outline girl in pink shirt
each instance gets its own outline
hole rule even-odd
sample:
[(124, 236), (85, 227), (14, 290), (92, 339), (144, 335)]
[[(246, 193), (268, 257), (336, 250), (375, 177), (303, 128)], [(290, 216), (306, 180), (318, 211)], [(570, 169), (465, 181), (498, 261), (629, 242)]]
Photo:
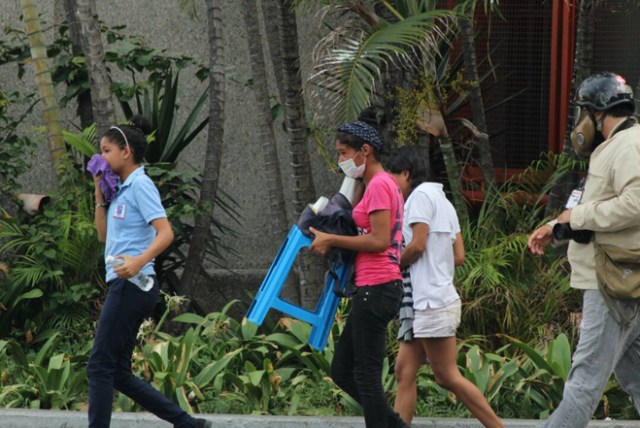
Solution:
[(387, 403), (382, 385), (382, 371), (386, 348), (387, 325), (397, 314), (402, 298), (402, 277), (399, 265), (402, 241), (403, 197), (394, 178), (385, 172), (379, 159), (383, 149), (383, 138), (373, 127), (361, 120), (339, 127), (336, 139), (336, 147), (339, 157), (339, 165), (348, 177), (363, 179), (365, 186), (364, 194), (353, 210), (353, 217), (359, 232), (358, 236), (345, 236), (328, 234), (310, 228), (315, 237), (310, 249), (323, 256), (333, 247), (345, 248), (357, 252), (354, 268), (356, 291), (352, 298), (351, 311), (337, 345), (331, 367), (331, 377), (338, 386), (363, 406), (366, 428), (403, 427), (407, 426)]

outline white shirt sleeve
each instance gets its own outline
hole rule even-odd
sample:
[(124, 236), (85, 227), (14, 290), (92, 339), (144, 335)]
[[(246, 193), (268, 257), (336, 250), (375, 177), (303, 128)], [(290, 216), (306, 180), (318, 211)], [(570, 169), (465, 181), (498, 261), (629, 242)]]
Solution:
[(417, 190), (412, 193), (410, 202), (407, 207), (407, 211), (405, 214), (405, 220), (409, 225), (417, 223), (422, 223), (430, 225), (433, 219), (435, 208), (433, 201), (426, 193)]

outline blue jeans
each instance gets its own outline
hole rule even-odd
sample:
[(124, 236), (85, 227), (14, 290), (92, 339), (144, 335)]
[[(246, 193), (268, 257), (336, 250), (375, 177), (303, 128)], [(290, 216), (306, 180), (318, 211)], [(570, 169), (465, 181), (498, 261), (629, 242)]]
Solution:
[(614, 300), (614, 303), (627, 318), (632, 318), (628, 326), (620, 325), (609, 310), (599, 290), (585, 290), (583, 298), (583, 317), (580, 329), (580, 338), (573, 356), (572, 367), (564, 387), (562, 401), (545, 423), (545, 427), (554, 428), (569, 427), (573, 428), (586, 427), (594, 412), (612, 372), (615, 374), (621, 386), (633, 398), (636, 408), (640, 413), (640, 317), (637, 313), (640, 302)]
[(114, 388), (125, 394), (150, 412), (180, 428), (191, 428), (195, 426), (195, 419), (185, 412), (177, 405), (168, 399), (148, 383), (134, 376), (131, 370), (131, 359), (139, 327), (145, 318), (151, 315), (159, 294), (159, 287), (157, 281), (152, 289), (147, 292), (142, 291), (134, 284), (123, 279), (117, 279), (109, 282), (108, 293), (100, 317), (87, 369), (89, 380), (89, 427), (109, 427), (111, 418)]
[(352, 298), (350, 314), (335, 350), (331, 368), (331, 377), (338, 386), (358, 402), (364, 410), (366, 428), (384, 428), (398, 426), (404, 426), (399, 417), (387, 403), (382, 383), (382, 373), (386, 347), (387, 324), (397, 316), (403, 294), (401, 280), (373, 286), (359, 287)]

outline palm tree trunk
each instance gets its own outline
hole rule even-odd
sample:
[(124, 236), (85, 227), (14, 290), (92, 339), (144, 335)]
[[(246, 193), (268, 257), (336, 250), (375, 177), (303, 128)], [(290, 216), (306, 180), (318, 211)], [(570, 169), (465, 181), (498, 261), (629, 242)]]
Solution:
[[(574, 63), (571, 87), (573, 93), (579, 84), (592, 73), (593, 56), (594, 52), (595, 20), (595, 8), (592, 1), (582, 0), (579, 4), (576, 33), (576, 44), (574, 58)], [(563, 208), (566, 200), (571, 191), (579, 183), (579, 176), (577, 172), (567, 172), (552, 189), (549, 194), (549, 200), (545, 209), (545, 216), (554, 216)], [(573, 103), (570, 102), (563, 146), (563, 154), (575, 159), (576, 156), (571, 144), (570, 135), (573, 128)]]
[[(282, 180), (275, 136), (272, 125), (268, 88), (264, 58), (257, 14), (257, 8), (255, 0), (242, 0), (242, 5), (245, 27), (247, 34), (251, 68), (253, 79), (253, 91), (255, 96), (258, 113), (258, 129), (257, 140), (262, 142), (262, 147), (270, 205), (271, 232), (275, 242), (282, 242), (287, 234), (289, 225), (288, 221)], [(283, 290), (283, 298), (293, 303), (300, 304), (300, 299), (298, 287), (292, 285), (290, 280)]]
[(44, 106), (43, 111), (44, 121), (46, 125), (49, 142), (51, 160), (55, 164), (65, 152), (65, 148), (63, 136), (63, 129), (59, 117), (59, 106), (56, 100), (48, 60), (46, 46), (40, 24), (40, 18), (37, 11), (35, 0), (21, 0), (22, 11), (35, 71), (35, 77), (40, 96)]
[(468, 208), (462, 192), (462, 187), (460, 177), (460, 167), (456, 159), (452, 141), (446, 129), (442, 136), (438, 137), (439, 143), (446, 169), (449, 183), (453, 199), (453, 203), (456, 209), (460, 224), (466, 224), (468, 217)]
[(278, 99), (280, 103), (284, 103), (285, 95), (285, 86), (283, 73), (284, 67), (282, 61), (281, 34), (282, 24), (280, 13), (280, 4), (281, 0), (261, 0), (260, 4), (269, 52), (268, 56), (272, 65), (277, 89), (278, 89)]
[(280, 0), (278, 5), (281, 19), (280, 36), (281, 55), (283, 68), (283, 74), (285, 93), (284, 103), (285, 121), (289, 144), (289, 149), (293, 171), (294, 201), (294, 214), (296, 219), (308, 203), (315, 199), (316, 194), (311, 172), (311, 165), (309, 156), (304, 109), (304, 102), (302, 94), (302, 83), (300, 71), (300, 58), (298, 48), (298, 39), (296, 19), (292, 0)]
[(478, 156), (477, 161), (483, 173), (485, 184), (487, 194), (495, 190), (495, 177), (491, 151), (485, 116), (482, 94), (480, 86), (480, 79), (478, 73), (474, 41), (473, 18), (473, 11), (469, 19), (461, 18), (460, 23), (462, 33), (462, 48), (465, 67), (465, 80), (472, 83), (467, 91), (470, 100), (473, 122), (475, 126), (479, 131), (475, 137), (476, 147), (478, 151)]
[(225, 82), (224, 73), (224, 58), (221, 10), (220, 1), (212, 0), (206, 0), (209, 43), (210, 80), (209, 103), (209, 123), (205, 161), (200, 199), (200, 211), (195, 220), (193, 236), (189, 249), (181, 282), (182, 292), (193, 298), (196, 294), (196, 288), (208, 240), (211, 236), (211, 220), (218, 187), (224, 135), (224, 113), (225, 97), (224, 86)]
[[(444, 121), (437, 125), (440, 129), (437, 137), (444, 162), (455, 209), (461, 224), (467, 223), (468, 215), (468, 208), (463, 193), (461, 179), (461, 169), (456, 157), (454, 147), (448, 130)], [(440, 117), (443, 117), (442, 113), (443, 109), (440, 102), (434, 102), (437, 100), (443, 100), (443, 96), (437, 96), (436, 93), (440, 88), (434, 87), (427, 97), (427, 101), (428, 105), (438, 106), (436, 111)]]
[(77, 4), (77, 12), (81, 29), (83, 49), (85, 53), (93, 103), (93, 114), (95, 119), (96, 129), (96, 135), (100, 138), (109, 127), (116, 123), (116, 116), (111, 94), (111, 86), (104, 62), (103, 46), (99, 29), (96, 9), (95, 0), (76, 0)]
[[(294, 205), (294, 218), (298, 218), (308, 203), (316, 200), (316, 192), (313, 180), (307, 136), (302, 85), (296, 16), (293, 0), (277, 0), (277, 11), (279, 12), (280, 36), (279, 44), (281, 51), (282, 76), (284, 84), (284, 96), (283, 100), (290, 158), (293, 171)], [(298, 269), (301, 301), (301, 305), (306, 308), (314, 308), (321, 293), (325, 268), (315, 255), (305, 250), (298, 259)]]
[[(69, 35), (71, 42), (72, 53), (75, 58), (84, 54), (82, 47), (82, 41), (80, 24), (76, 12), (77, 7), (75, 0), (61, 0), (62, 6), (69, 30)], [(77, 113), (80, 119), (80, 125), (83, 130), (92, 124), (94, 121), (92, 106), (91, 91), (87, 90), (78, 95), (77, 100)], [(76, 77), (76, 80), (85, 79), (86, 75)]]

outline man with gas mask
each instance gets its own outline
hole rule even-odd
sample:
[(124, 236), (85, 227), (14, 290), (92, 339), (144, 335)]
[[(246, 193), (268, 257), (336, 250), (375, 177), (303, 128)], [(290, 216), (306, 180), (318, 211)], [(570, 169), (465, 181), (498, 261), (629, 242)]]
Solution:
[[(568, 256), (571, 267), (571, 287), (584, 290), (579, 342), (573, 355), (572, 367), (565, 384), (562, 401), (545, 423), (544, 427), (586, 427), (596, 408), (612, 372), (614, 372), (621, 386), (632, 396), (636, 408), (640, 413), (640, 331), (639, 300), (621, 300), (612, 298), (600, 291), (596, 272), (595, 243), (611, 244), (632, 250), (640, 247), (640, 128), (634, 116), (633, 92), (621, 76), (611, 73), (600, 73), (587, 78), (578, 87), (575, 97), (575, 123), (571, 138), (574, 149), (579, 156), (589, 159), (588, 175), (583, 185), (573, 191), (563, 212), (554, 220), (535, 230), (528, 238), (528, 246), (533, 254), (543, 254), (545, 246), (554, 239), (569, 239)], [(626, 322), (621, 322), (619, 315), (624, 316)]]

